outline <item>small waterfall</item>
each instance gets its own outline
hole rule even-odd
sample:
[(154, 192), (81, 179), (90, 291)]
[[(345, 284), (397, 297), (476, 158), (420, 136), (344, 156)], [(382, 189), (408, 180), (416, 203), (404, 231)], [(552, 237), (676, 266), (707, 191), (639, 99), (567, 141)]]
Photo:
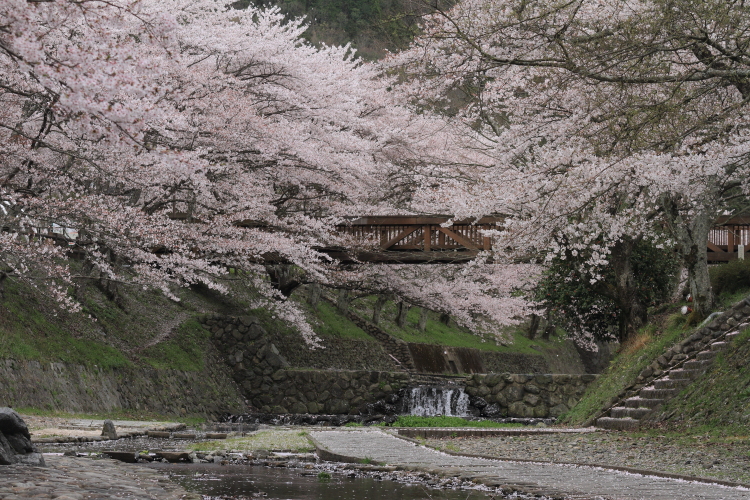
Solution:
[(402, 413), (417, 416), (437, 416), (441, 415), (450, 416), (470, 416), (468, 409), (469, 401), (469, 396), (464, 392), (463, 388), (449, 387), (420, 386), (409, 389), (405, 395), (403, 402)]

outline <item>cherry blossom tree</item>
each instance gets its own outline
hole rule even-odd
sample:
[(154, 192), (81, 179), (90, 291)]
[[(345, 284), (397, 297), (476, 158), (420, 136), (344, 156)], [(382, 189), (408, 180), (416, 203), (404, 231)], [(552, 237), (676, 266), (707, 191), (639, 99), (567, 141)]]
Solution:
[(425, 20), (425, 32), (409, 51), (390, 57), (385, 66), (404, 75), (400, 91), (414, 106), (442, 111), (465, 128), (460, 142), (471, 160), (459, 165), (425, 171), (414, 201), (425, 210), (449, 212), (461, 218), (503, 213), (508, 217), (505, 229), (497, 234), (497, 250), (513, 249), (516, 255), (546, 255), (547, 260), (585, 251), (588, 263), (581, 276), (594, 282), (600, 278), (597, 269), (616, 257), (625, 242), (647, 237), (662, 247), (676, 246), (687, 269), (697, 312), (705, 314), (713, 302), (705, 261), (709, 228), (733, 198), (748, 193), (747, 99), (750, 95), (750, 7), (739, 1), (649, 0), (512, 0), (504, 2), (464, 0), (450, 10), (439, 11)]
[(299, 326), (308, 337), (313, 336), (300, 311), (269, 284), (262, 265), (275, 262), (293, 266), (314, 281), (327, 282), (330, 258), (314, 250), (334, 240), (332, 229), (342, 215), (392, 212), (391, 198), (400, 168), (430, 149), (441, 120), (417, 116), (395, 102), (373, 66), (358, 62), (348, 47), (313, 47), (299, 38), (305, 27), (301, 20), (285, 21), (276, 8), (236, 10), (213, 0), (5, 1), (0, 4), (0, 264), (0, 277), (20, 279), (50, 291), (70, 308), (77, 308), (66, 287), (87, 275), (71, 273), (67, 258), (75, 254), (95, 276), (112, 282), (159, 288), (171, 296), (170, 286), (200, 283), (222, 291), (227, 268), (236, 268), (259, 292), (259, 300)]

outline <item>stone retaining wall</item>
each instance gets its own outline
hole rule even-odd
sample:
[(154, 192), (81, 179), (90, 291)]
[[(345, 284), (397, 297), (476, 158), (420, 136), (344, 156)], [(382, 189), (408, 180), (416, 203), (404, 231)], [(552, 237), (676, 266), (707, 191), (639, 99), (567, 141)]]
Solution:
[(141, 367), (126, 367), (109, 370), (66, 363), (46, 363), (5, 359), (0, 361), (0, 406), (29, 407), (71, 412), (94, 412), (124, 410), (146, 411), (167, 415), (196, 415), (215, 418), (223, 414), (241, 412), (246, 408), (239, 390), (220, 363), (208, 363), (205, 370), (198, 372), (170, 370), (158, 370)]
[[(213, 343), (235, 369), (254, 369), (262, 362), (268, 349), (276, 352), (271, 357), (280, 356), (284, 361), (279, 365), (273, 362), (271, 368), (277, 368), (282, 365), (305, 368), (324, 369), (395, 371), (400, 368), (388, 354), (377, 340), (368, 341), (349, 339), (340, 339), (324, 340), (322, 349), (311, 349), (303, 340), (301, 336), (268, 331), (262, 327), (259, 320), (254, 317), (209, 316), (201, 319), (202, 324), (211, 331)], [(264, 367), (253, 372), (262, 376), (268, 367)], [(241, 378), (250, 378), (250, 373), (244, 373)], [(237, 363), (244, 361), (242, 366), (237, 368)], [(247, 363), (254, 358), (254, 364)]]
[[(557, 417), (572, 408), (580, 399), (589, 383), (596, 379), (596, 375), (538, 374), (476, 374), (468, 379), (465, 392), (472, 397), (472, 405), (480, 409), (485, 417), (534, 417), (538, 418)], [(483, 401), (476, 401), (479, 397)]]
[(504, 353), (488, 351), (480, 351), (480, 355), (484, 369), (489, 373), (548, 373), (549, 369), (548, 364), (542, 355), (536, 355), (516, 353)]
[[(202, 319), (203, 324), (212, 331), (212, 339), (232, 370), (232, 376), (256, 412), (274, 414), (297, 413), (324, 414), (351, 414), (394, 413), (396, 404), (403, 395), (400, 390), (410, 386), (420, 385), (419, 376), (406, 371), (394, 372), (392, 363), (387, 370), (378, 369), (383, 361), (375, 357), (368, 357), (366, 351), (357, 351), (365, 342), (352, 344), (342, 343), (341, 348), (351, 347), (364, 370), (311, 370), (294, 366), (255, 317), (229, 317), (213, 316)], [(490, 417), (532, 417), (543, 418), (560, 416), (577, 402), (589, 382), (596, 378), (590, 375), (514, 375), (505, 374), (475, 374), (466, 381), (465, 391), (472, 397), (472, 410), (478, 415)], [(536, 356), (520, 356), (518, 363), (527, 360)], [(325, 355), (330, 358), (334, 352), (326, 350)], [(526, 363), (526, 369), (533, 368), (534, 364)], [(408, 354), (408, 345), (403, 342), (403, 347)], [(365, 347), (372, 350), (378, 344)], [(541, 367), (545, 361), (539, 356)]]
[(400, 372), (290, 370), (279, 369), (259, 386), (246, 393), (255, 408), (263, 413), (351, 414), (388, 413), (386, 408), (371, 410), (366, 407), (378, 402), (388, 401), (390, 396), (394, 398), (400, 389), (408, 385), (408, 374)]

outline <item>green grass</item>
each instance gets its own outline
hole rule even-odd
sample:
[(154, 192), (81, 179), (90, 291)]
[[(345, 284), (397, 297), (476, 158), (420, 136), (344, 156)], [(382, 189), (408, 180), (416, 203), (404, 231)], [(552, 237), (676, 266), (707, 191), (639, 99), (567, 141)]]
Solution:
[(750, 327), (735, 338), (729, 348), (718, 354), (708, 371), (687, 388), (677, 397), (668, 402), (662, 412), (674, 415), (667, 422), (679, 432), (693, 434), (699, 433), (717, 439), (724, 439), (728, 436), (733, 437), (742, 436), (747, 439), (750, 422), (750, 367), (747, 363), (750, 353)]
[[(10, 358), (22, 360), (33, 360), (43, 362), (62, 362), (109, 368), (129, 365), (127, 358), (116, 349), (104, 343), (88, 338), (78, 338), (72, 335), (55, 316), (43, 311), (55, 311), (55, 305), (44, 299), (24, 289), (15, 283), (6, 283), (5, 298), (0, 305), (0, 358)], [(62, 311), (57, 311), (59, 319), (70, 319), (71, 315)], [(78, 317), (79, 321), (87, 321)]]
[(322, 337), (351, 339), (374, 342), (377, 341), (344, 316), (337, 311), (336, 307), (325, 301), (321, 301), (317, 305), (315, 309), (309, 308), (317, 319), (319, 321), (313, 327), (315, 332)]
[(210, 341), (210, 332), (204, 328), (196, 319), (190, 319), (179, 326), (173, 338), (143, 350), (141, 354), (144, 360), (153, 367), (159, 369), (173, 369), (187, 371), (201, 371), (204, 367), (204, 353)]
[(663, 351), (684, 338), (690, 334), (692, 329), (683, 329), (685, 318), (678, 315), (673, 315), (666, 322), (666, 328), (660, 333), (653, 324), (647, 325), (631, 343), (622, 347), (620, 352), (611, 363), (609, 367), (593, 382), (589, 385), (585, 394), (575, 407), (560, 417), (560, 421), (569, 425), (581, 425), (607, 406), (612, 399), (616, 397), (637, 378), (638, 374), (657, 358)]
[[(439, 320), (439, 314), (428, 310), (425, 332), (420, 331), (418, 327), (420, 312), (419, 308), (412, 308), (407, 315), (405, 326), (401, 328), (395, 323), (396, 313), (396, 303), (389, 301), (383, 307), (378, 327), (394, 337), (408, 342), (469, 348), (487, 351), (508, 352), (539, 355), (539, 351), (535, 350), (531, 346), (542, 346), (546, 343), (537, 340), (531, 341), (517, 328), (504, 328), (504, 334), (512, 339), (505, 345), (499, 344), (491, 334), (484, 335), (473, 333), (458, 326), (452, 320), (448, 326)], [(374, 295), (355, 300), (351, 306), (353, 311), (364, 319), (371, 321), (373, 307), (377, 299)]]
[(417, 416), (406, 416), (402, 415), (391, 425), (395, 427), (437, 427), (458, 428), (467, 427), (488, 428), (521, 427), (523, 424), (500, 423), (489, 420), (471, 421), (460, 417), (442, 416), (425, 417)]

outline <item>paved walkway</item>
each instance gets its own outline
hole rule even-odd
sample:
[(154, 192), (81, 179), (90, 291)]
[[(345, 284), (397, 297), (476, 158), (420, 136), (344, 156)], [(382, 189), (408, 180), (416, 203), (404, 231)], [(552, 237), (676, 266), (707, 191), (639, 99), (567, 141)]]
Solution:
[(750, 490), (746, 489), (633, 474), (592, 467), (513, 462), (448, 455), (398, 438), (378, 430), (325, 431), (310, 432), (311, 437), (323, 448), (333, 454), (361, 459), (370, 458), (378, 462), (418, 469), (443, 475), (455, 476), (493, 486), (504, 486), (506, 490), (545, 495), (557, 498), (586, 499), (602, 498), (616, 500), (681, 500), (685, 499), (720, 500), (750, 499)]
[(179, 500), (200, 500), (200, 495), (190, 494), (169, 480), (163, 473), (133, 464), (127, 464), (110, 459), (97, 460), (45, 455), (46, 467), (36, 467), (13, 465), (0, 467), (0, 499), (7, 500), (46, 499), (69, 500)]

